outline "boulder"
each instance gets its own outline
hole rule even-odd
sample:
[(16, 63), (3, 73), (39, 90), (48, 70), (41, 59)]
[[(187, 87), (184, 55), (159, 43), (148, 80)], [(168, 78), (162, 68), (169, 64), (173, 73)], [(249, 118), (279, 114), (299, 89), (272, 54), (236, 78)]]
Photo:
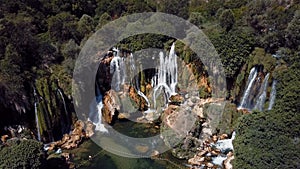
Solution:
[(228, 139), (228, 135), (227, 134), (223, 134), (218, 138), (221, 140)]
[(85, 135), (88, 139), (89, 138), (93, 136), (94, 134), (95, 125), (91, 122), (89, 120), (87, 123), (86, 121)]
[(210, 168), (214, 167), (214, 164), (213, 164), (209, 162), (205, 164), (207, 165), (206, 166)]
[(169, 104), (174, 105), (179, 105), (183, 103), (184, 99), (185, 98), (178, 94), (174, 95), (172, 95), (169, 99)]
[(4, 143), (9, 139), (9, 136), (8, 135), (5, 135), (1, 136), (1, 140), (3, 144)]
[(188, 160), (188, 163), (192, 165), (196, 165), (200, 166), (202, 163), (203, 165), (203, 163), (205, 159), (204, 157), (198, 156), (194, 156), (194, 157)]
[(233, 167), (231, 163), (233, 159), (234, 161), (234, 156), (232, 152), (230, 152), (227, 154), (227, 158), (228, 159), (224, 160), (224, 163), (225, 169), (233, 169)]
[(151, 157), (156, 156), (158, 156), (160, 154), (159, 151), (155, 150), (153, 150), (152, 154), (151, 152)]

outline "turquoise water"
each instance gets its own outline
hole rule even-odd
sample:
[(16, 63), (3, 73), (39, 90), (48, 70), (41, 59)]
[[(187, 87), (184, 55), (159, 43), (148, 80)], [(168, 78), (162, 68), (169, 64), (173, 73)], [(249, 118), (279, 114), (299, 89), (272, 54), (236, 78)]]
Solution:
[[(77, 169), (166, 169), (187, 168), (183, 165), (184, 161), (176, 160), (176, 158), (172, 157), (171, 152), (166, 152), (160, 155), (157, 159), (145, 158), (132, 158), (122, 157), (111, 153), (104, 150), (91, 140), (84, 141), (77, 149), (67, 151), (72, 154), (71, 156), (73, 161)], [(155, 124), (147, 124), (137, 123), (130, 121), (119, 121), (114, 124), (113, 128), (119, 132), (127, 135), (133, 137), (145, 137), (155, 135), (160, 132), (158, 128), (154, 128)], [(117, 147), (120, 145), (116, 145), (115, 149), (122, 150), (127, 149), (123, 147)], [(90, 155), (93, 158), (89, 158)]]

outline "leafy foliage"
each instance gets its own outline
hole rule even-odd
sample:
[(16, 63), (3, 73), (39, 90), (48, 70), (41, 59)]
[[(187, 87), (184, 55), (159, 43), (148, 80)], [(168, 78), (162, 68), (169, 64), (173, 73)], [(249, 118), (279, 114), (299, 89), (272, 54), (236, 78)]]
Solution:
[(234, 18), (233, 12), (230, 10), (224, 10), (220, 16), (219, 20), (221, 27), (225, 28), (226, 31), (229, 31), (232, 27), (233, 26), (235, 21)]
[(40, 143), (34, 140), (26, 140), (12, 139), (7, 142), (8, 146), (5, 146), (0, 149), (0, 168), (10, 168), (14, 169), (16, 168), (37, 169), (42, 168), (45, 163), (45, 159), (44, 154), (42, 150), (43, 145)]
[[(300, 110), (299, 97), (298, 93), (300, 92), (300, 79), (298, 75), (299, 71), (299, 62), (295, 62), (290, 68), (284, 71), (280, 72), (278, 76), (279, 80), (277, 87), (278, 91), (274, 109), (268, 112), (256, 112), (246, 115), (241, 118), (237, 127), (237, 137), (234, 143), (235, 149), (236, 159), (234, 163), (234, 167), (239, 168), (295, 168), (299, 167), (300, 150), (299, 148), (300, 144), (299, 140), (300, 134), (300, 117), (299, 112)], [(299, 59), (299, 55), (294, 57)]]
[(254, 40), (252, 36), (249, 32), (241, 30), (237, 30), (227, 33), (222, 33), (218, 35), (211, 35), (211, 39), (222, 60), (222, 62), (225, 68), (225, 72), (227, 77), (232, 78), (237, 75), (239, 71), (241, 66), (246, 62), (247, 58), (252, 51), (254, 46)]

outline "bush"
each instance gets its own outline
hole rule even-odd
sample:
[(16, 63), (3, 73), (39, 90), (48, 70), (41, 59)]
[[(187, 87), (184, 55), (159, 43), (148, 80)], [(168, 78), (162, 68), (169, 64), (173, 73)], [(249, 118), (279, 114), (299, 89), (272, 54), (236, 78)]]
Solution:
[(201, 15), (201, 13), (196, 12), (192, 12), (189, 17), (189, 21), (193, 24), (198, 27), (202, 27), (201, 26), (204, 22), (205, 18)]
[(239, 72), (241, 67), (247, 60), (250, 53), (252, 52), (254, 45), (253, 35), (249, 31), (244, 29), (245, 28), (241, 28), (234, 31), (233, 30), (228, 33), (221, 34), (217, 35), (210, 35), (210, 40), (211, 38), (212, 42), (220, 56), (222, 60), (223, 65), (225, 69), (226, 76), (230, 78), (234, 78)]
[(15, 139), (8, 140), (7, 143), (8, 146), (3, 147), (0, 151), (0, 168), (5, 168), (14, 169), (18, 168), (31, 169), (38, 169), (43, 167), (45, 160), (44, 154), (42, 150), (43, 146), (43, 144), (34, 140), (25, 140), (14, 138)]
[(225, 28), (226, 31), (229, 31), (233, 26), (235, 22), (234, 16), (232, 11), (227, 9), (228, 10), (224, 10), (220, 16), (219, 20), (220, 24), (221, 27)]

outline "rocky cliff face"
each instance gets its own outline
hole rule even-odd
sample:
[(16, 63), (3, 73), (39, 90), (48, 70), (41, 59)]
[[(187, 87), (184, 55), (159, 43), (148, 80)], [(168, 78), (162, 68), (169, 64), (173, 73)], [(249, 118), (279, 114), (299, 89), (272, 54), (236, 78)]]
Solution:
[[(19, 92), (10, 91), (10, 88), (4, 84), (5, 83), (0, 82), (0, 108), (1, 112), (0, 125), (0, 134), (5, 126), (7, 126), (6, 127), (14, 125), (20, 125), (20, 121), (23, 121), (23, 119), (28, 119), (31, 117), (28, 112), (30, 112), (31, 108), (30, 103), (31, 102), (28, 96), (30, 94), (23, 91), (17, 91)], [(28, 122), (24, 121), (23, 124), (28, 124)]]
[(31, 85), (26, 86), (26, 92), (22, 91), (15, 93), (11, 93), (5, 85), (0, 85), (0, 94), (1, 92), (0, 101), (1, 114), (0, 123), (1, 131), (3, 134), (9, 132), (9, 131), (3, 129), (11, 127), (14, 128), (20, 125), (32, 130), (35, 136), (37, 137), (37, 132), (36, 117), (38, 118), (40, 131), (42, 136), (41, 141), (49, 142), (50, 141), (60, 139), (64, 133), (66, 133), (70, 131), (72, 123), (73, 109), (71, 101), (69, 86), (65, 84), (66, 81), (70, 81), (72, 79), (66, 77), (59, 83), (59, 75), (53, 72), (49, 73), (37, 78), (34, 82), (27, 81), (26, 83)]

